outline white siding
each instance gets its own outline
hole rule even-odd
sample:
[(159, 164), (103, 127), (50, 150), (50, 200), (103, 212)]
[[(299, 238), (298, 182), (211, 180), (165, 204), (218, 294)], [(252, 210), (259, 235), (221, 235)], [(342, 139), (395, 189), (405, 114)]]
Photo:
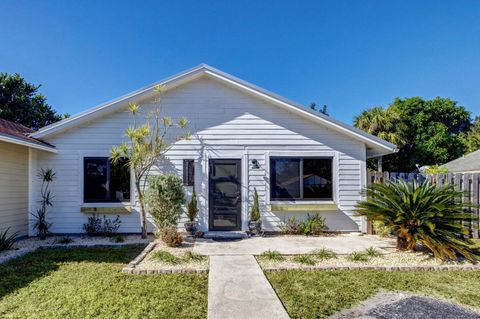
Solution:
[(14, 232), (19, 232), (19, 236), (27, 236), (28, 223), (28, 148), (10, 143), (0, 142), (0, 221), (0, 233), (10, 228), (9, 233)]
[[(340, 211), (324, 213), (331, 228), (339, 230), (357, 230), (361, 220), (353, 216), (353, 209), (360, 196), (362, 181), (361, 167), (365, 159), (365, 145), (359, 142), (253, 97), (211, 79), (203, 78), (167, 92), (162, 101), (164, 113), (175, 119), (185, 117), (190, 121), (189, 129), (193, 134), (192, 140), (177, 142), (169, 152), (167, 160), (159, 165), (161, 171), (175, 171), (182, 177), (182, 159), (193, 158), (196, 162), (196, 186), (201, 212), (201, 227), (207, 228), (208, 175), (207, 168), (208, 158), (242, 158), (244, 174), (243, 189), (244, 209), (242, 219), (246, 222), (248, 209), (247, 204), (252, 196), (253, 189), (256, 188), (262, 201), (264, 225), (270, 230), (274, 230), (283, 219), (283, 215), (269, 212), (267, 162), (268, 154), (278, 152), (301, 155), (308, 151), (311, 155), (328, 153), (335, 156), (335, 200), (339, 207)], [(48, 139), (59, 150), (58, 154), (40, 154), (38, 167), (53, 167), (57, 173), (57, 179), (52, 188), (56, 194), (55, 205), (52, 211), (52, 231), (57, 232), (80, 232), (87, 217), (81, 213), (79, 208), (82, 204), (82, 164), (83, 156), (107, 156), (111, 147), (121, 142), (124, 130), (131, 122), (130, 114), (124, 111), (114, 113)], [(138, 214), (122, 217), (122, 232), (138, 232)], [(260, 169), (250, 170), (250, 161), (255, 158), (260, 164)], [(148, 111), (151, 106), (148, 101), (143, 103), (143, 112)]]

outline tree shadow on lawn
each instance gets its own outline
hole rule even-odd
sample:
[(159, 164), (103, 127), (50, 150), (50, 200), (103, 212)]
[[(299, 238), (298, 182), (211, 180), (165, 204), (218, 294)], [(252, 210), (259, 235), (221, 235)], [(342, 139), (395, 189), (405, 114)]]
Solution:
[(0, 265), (0, 299), (7, 295), (27, 286), (35, 280), (45, 276), (52, 272), (57, 271), (60, 263), (79, 262), (112, 263), (127, 264), (134, 258), (144, 249), (145, 245), (127, 245), (129, 246), (109, 247), (57, 248), (41, 249)]

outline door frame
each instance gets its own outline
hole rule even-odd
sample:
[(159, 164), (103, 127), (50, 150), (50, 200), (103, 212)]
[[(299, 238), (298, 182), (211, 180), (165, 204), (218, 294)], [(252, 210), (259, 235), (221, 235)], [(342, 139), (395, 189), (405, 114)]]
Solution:
[[(244, 199), (243, 201), (244, 194), (243, 189), (244, 171), (243, 162), (242, 158), (220, 158), (208, 158), (208, 179), (207, 186), (209, 191), (208, 194), (208, 208), (207, 206), (208, 214), (208, 227), (209, 231), (239, 231), (243, 229), (244, 218), (243, 217)], [(237, 169), (239, 170), (238, 178), (239, 180), (240, 204), (240, 208), (237, 214), (238, 222), (236, 228), (230, 229), (219, 227), (213, 227), (213, 219), (211, 195), (210, 191), (211, 187), (211, 181), (210, 177), (212, 165), (215, 165), (214, 161), (230, 161), (238, 163)]]

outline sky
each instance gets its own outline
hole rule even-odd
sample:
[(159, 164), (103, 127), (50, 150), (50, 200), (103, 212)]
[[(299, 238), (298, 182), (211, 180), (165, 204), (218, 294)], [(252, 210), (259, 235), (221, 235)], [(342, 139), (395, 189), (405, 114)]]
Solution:
[(387, 106), (396, 97), (420, 96), (425, 98), (448, 97), (457, 101), (474, 115), (480, 115), (480, 1), (401, 0), (259, 1), (226, 0), (210, 1), (140, 1), (0, 0), (0, 72), (19, 73), (31, 83), (42, 85), (40, 89), (51, 106), (60, 113), (75, 114), (202, 63), (207, 64), (307, 106), (313, 101), (320, 105), (327, 105), (330, 116), (348, 123), (364, 109), (374, 106)]

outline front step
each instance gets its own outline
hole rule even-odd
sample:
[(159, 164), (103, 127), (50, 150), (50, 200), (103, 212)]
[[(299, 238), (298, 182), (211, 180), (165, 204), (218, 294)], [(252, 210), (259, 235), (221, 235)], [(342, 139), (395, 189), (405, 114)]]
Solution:
[(237, 231), (212, 231), (205, 233), (204, 238), (208, 239), (217, 240), (233, 240), (244, 239), (248, 237), (249, 236), (245, 233), (247, 232)]

